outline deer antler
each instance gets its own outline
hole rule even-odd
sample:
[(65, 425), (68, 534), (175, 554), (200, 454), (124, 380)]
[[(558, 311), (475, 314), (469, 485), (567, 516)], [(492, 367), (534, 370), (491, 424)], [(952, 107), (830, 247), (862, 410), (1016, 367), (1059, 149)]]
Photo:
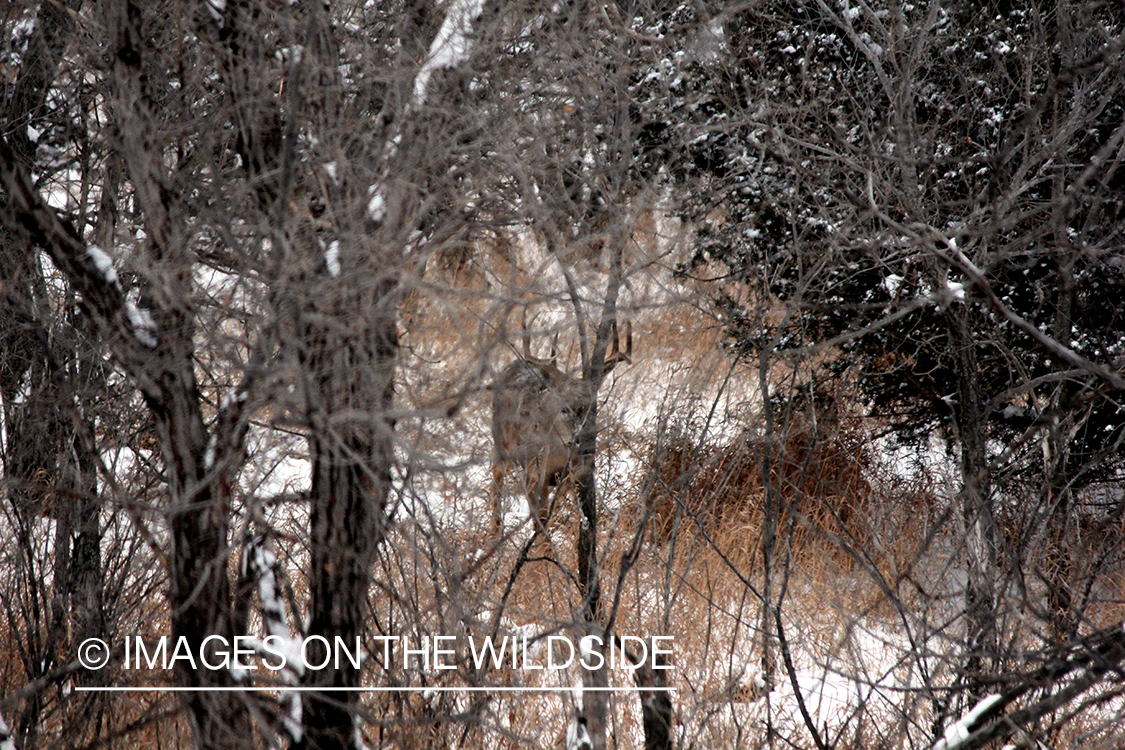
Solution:
[(632, 330), (631, 321), (626, 321), (625, 325), (626, 335), (626, 345), (624, 353), (620, 350), (617, 323), (612, 324), (612, 337), (611, 349), (605, 360), (604, 371), (607, 373), (620, 362), (631, 363), (632, 347)]
[(521, 322), (522, 336), (523, 358), (527, 361), (539, 365), (543, 365), (554, 366), (558, 357), (558, 351), (557, 346), (560, 332), (556, 331), (552, 339), (550, 354), (548, 358), (540, 358), (536, 357), (531, 353), (530, 334), (527, 318), (527, 308), (525, 307), (523, 311)]

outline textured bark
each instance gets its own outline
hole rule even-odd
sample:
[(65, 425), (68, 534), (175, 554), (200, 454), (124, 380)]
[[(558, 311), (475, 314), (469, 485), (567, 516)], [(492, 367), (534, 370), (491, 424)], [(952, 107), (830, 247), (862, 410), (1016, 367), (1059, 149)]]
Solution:
[[(1075, 397), (1080, 389), (1076, 383), (1064, 381), (1056, 387), (1049, 410), (1050, 415), (1044, 447), (1044, 467), (1045, 481), (1041, 498), (1046, 517), (1047, 547), (1043, 566), (1047, 587), (1047, 607), (1056, 640), (1061, 643), (1077, 638), (1080, 619), (1071, 591), (1076, 566), (1073, 546), (1076, 542), (1073, 513), (1074, 488), (1082, 482), (1072, 475), (1070, 445), (1076, 431), (1076, 420), (1082, 419), (1075, 407), (1081, 401)], [(1060, 231), (1055, 239), (1060, 248), (1056, 260), (1059, 278), (1052, 329), (1052, 338), (1067, 348), (1072, 346), (1073, 326), (1073, 312), (1076, 294), (1074, 268), (1077, 256), (1069, 252), (1065, 231)], [(1059, 204), (1066, 189), (1060, 177), (1054, 188)], [(1063, 218), (1055, 219), (1059, 226), (1066, 226)]]
[[(200, 409), (200, 396), (194, 377), (189, 338), (184, 327), (161, 339), (151, 352), (134, 337), (121, 289), (106, 279), (75, 230), (44, 203), (12, 158), (12, 152), (0, 141), (0, 181), (14, 199), (4, 216), (11, 224), (28, 229), (33, 240), (46, 250), (75, 289), (79, 290), (103, 339), (110, 341), (117, 357), (140, 387), (154, 419), (164, 459), (169, 498), (167, 514), (172, 534), (169, 579), (173, 637), (185, 636), (196, 652), (206, 635), (232, 635), (230, 586), (226, 566), (229, 498), (208, 480), (204, 459), (208, 438)], [(242, 747), (251, 730), (244, 706), (228, 693), (193, 692), (187, 698), (198, 746), (208, 748)], [(233, 684), (228, 671), (182, 670), (177, 674), (181, 684), (192, 687), (222, 686)], [(90, 544), (88, 523), (83, 547)]]
[[(595, 462), (597, 447), (598, 393), (606, 377), (606, 354), (617, 325), (617, 304), (624, 273), (623, 262), (624, 239), (620, 237), (617, 245), (610, 253), (610, 269), (593, 346), (585, 363), (582, 384), (585, 388), (584, 398), (577, 412), (578, 425), (574, 453), (575, 489), (580, 515), (576, 544), (578, 563), (578, 582), (582, 603), (579, 618), (590, 632), (601, 634), (605, 625), (598, 556), (598, 498), (595, 480)], [(609, 711), (606, 692), (586, 692), (583, 697), (582, 711), (595, 750), (605, 750)], [(597, 670), (583, 670), (584, 683), (589, 687), (607, 687), (608, 671), (604, 668)], [(577, 301), (578, 296), (572, 287), (571, 293)]]
[(644, 750), (672, 750), (672, 706), (670, 693), (662, 688), (668, 688), (667, 671), (653, 668), (655, 666), (667, 666), (666, 662), (653, 665), (651, 654), (643, 665), (635, 671), (635, 680), (638, 687), (655, 689), (640, 691), (639, 696), (641, 701), (642, 721), (644, 732)]
[[(78, 433), (92, 427), (81, 411), (105, 396), (104, 368), (86, 344), (82, 320), (51, 320), (45, 278), (30, 236), (15, 220), (12, 202), (4, 198), (4, 224), (0, 226), (0, 381), (6, 439), (3, 444), (4, 492), (13, 506), (18, 538), (27, 547), (18, 558), (27, 569), (25, 596), (44, 602), (48, 620), (42, 641), (28, 631), (25, 635), (40, 647), (24, 663), (35, 668), (26, 675), (30, 682), (42, 678), (71, 656), (74, 648), (86, 638), (106, 635), (101, 569), (101, 536), (94, 450)], [(72, 15), (81, 8), (80, 0), (64, 3), (43, 3), (11, 96), (3, 104), (2, 117), (10, 140), (3, 158), (13, 166), (32, 162), (36, 147), (29, 137), (29, 126), (43, 129), (44, 103), (56, 77), (63, 52), (75, 33)], [(36, 555), (31, 542), (43, 531), (37, 527), (38, 516), (54, 517), (52, 576), (31, 567)], [(17, 724), (17, 737), (22, 747), (35, 745), (41, 702), (38, 694), (26, 702)], [(86, 729), (80, 716), (68, 718), (77, 739)], [(5, 175), (14, 177), (14, 170), (4, 169)], [(95, 696), (93, 702), (102, 702), (105, 696)]]
[[(44, 249), (77, 293), (97, 332), (139, 388), (152, 415), (161, 449), (168, 491), (166, 513), (171, 533), (169, 561), (169, 596), (173, 638), (184, 637), (196, 653), (207, 635), (233, 636), (231, 589), (227, 571), (229, 497), (221, 475), (211, 471), (206, 458), (209, 440), (194, 372), (192, 328), (189, 308), (182, 302), (190, 297), (192, 257), (177, 240), (173, 194), (164, 187), (162, 160), (152, 151), (151, 114), (147, 102), (143, 61), (145, 49), (141, 10), (129, 1), (107, 5), (107, 25), (113, 32), (114, 103), (124, 143), (125, 160), (149, 239), (148, 250), (155, 261), (152, 286), (142, 298), (152, 303), (154, 327), (142, 337), (119, 282), (108, 275), (77, 230), (44, 203), (8, 144), (0, 141), (0, 182), (8, 196), (3, 217), (12, 231), (25, 231), (31, 243)], [(185, 697), (198, 746), (208, 748), (243, 748), (252, 730), (244, 702), (230, 693), (192, 692)], [(227, 670), (180, 670), (176, 676), (181, 686), (216, 687), (234, 684)], [(81, 570), (75, 571), (79, 580), (88, 577), (93, 528), (87, 520), (70, 525), (78, 534)], [(230, 453), (239, 436), (230, 430), (217, 443), (220, 457)]]
[(254, 185), (260, 209), (269, 212), (279, 196), (279, 183), (288, 176), (276, 172), (281, 157), (283, 136), (281, 116), (278, 105), (278, 92), (272, 89), (270, 76), (262, 74), (270, 69), (268, 46), (263, 36), (268, 26), (262, 22), (264, 11), (260, 3), (243, 0), (229, 0), (221, 5), (221, 22), (201, 13), (200, 35), (213, 41), (219, 53), (220, 70), (232, 102), (232, 117), (236, 135), (234, 150), (239, 156), (247, 177)]
[(967, 653), (964, 675), (971, 693), (983, 689), (982, 682), (987, 680), (987, 655), (997, 653), (995, 588), (996, 572), (996, 527), (992, 509), (986, 445), (988, 427), (982, 409), (983, 402), (968, 307), (954, 304), (946, 312), (947, 329), (959, 387), (953, 406), (956, 432), (961, 451), (960, 465), (962, 485), (960, 496), (962, 520), (965, 528), (966, 570), (965, 606)]
[(28, 161), (34, 156), (35, 148), (28, 135), (28, 125), (37, 124), (49, 90), (55, 78), (64, 49), (72, 37), (74, 29), (73, 17), (81, 8), (82, 0), (67, 0), (67, 2), (44, 2), (40, 5), (37, 28), (28, 43), (26, 55), (20, 67), (20, 73), (7, 104), (5, 132), (11, 146), (23, 161)]
[[(109, 25), (114, 35), (115, 109), (123, 142), (126, 167), (143, 217), (153, 264), (151, 280), (141, 298), (153, 306), (155, 346), (140, 356), (130, 369), (141, 389), (154, 421), (163, 459), (169, 497), (166, 512), (171, 534), (169, 593), (173, 638), (184, 638), (198, 654), (208, 635), (234, 637), (236, 615), (228, 571), (230, 498), (226, 485), (212, 470), (207, 458), (210, 436), (202, 412), (202, 400), (194, 372), (193, 321), (185, 300), (190, 299), (193, 259), (180, 234), (181, 211), (167, 180), (156, 136), (144, 61), (148, 52), (142, 9), (130, 0), (121, 0), (108, 9)], [(253, 731), (244, 702), (234, 693), (199, 691), (185, 694), (197, 746), (213, 749), (243, 747)], [(223, 687), (235, 684), (229, 670), (187, 669), (177, 660), (177, 682), (186, 687)], [(131, 354), (140, 355), (132, 341), (118, 356), (128, 361)], [(134, 329), (131, 335), (116, 340), (139, 339)]]
[[(369, 614), (368, 594), (376, 552), (386, 533), (385, 507), (391, 480), (393, 422), (389, 413), (393, 398), (393, 372), (397, 351), (397, 328), (394, 316), (396, 282), (388, 278), (366, 290), (335, 283), (322, 308), (305, 316), (303, 363), (308, 399), (309, 442), (313, 465), (310, 517), (310, 635), (322, 636), (331, 644), (339, 637), (349, 648), (362, 633)], [(353, 746), (358, 693), (343, 692), (319, 693), (305, 693), (303, 749), (324, 750)], [(358, 687), (360, 672), (345, 659), (322, 669), (308, 672), (307, 686)], [(310, 661), (317, 664), (325, 655), (310, 648)]]

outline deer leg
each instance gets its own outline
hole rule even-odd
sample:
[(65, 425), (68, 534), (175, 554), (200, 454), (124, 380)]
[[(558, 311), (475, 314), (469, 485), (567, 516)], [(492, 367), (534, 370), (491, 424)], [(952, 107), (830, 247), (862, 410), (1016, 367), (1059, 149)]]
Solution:
[(539, 495), (537, 503), (537, 511), (533, 511), (535, 514), (535, 518), (542, 534), (547, 537), (547, 524), (551, 514), (552, 509), (549, 486), (545, 481), (540, 483), (539, 488)]
[(541, 470), (541, 463), (539, 459), (535, 459), (527, 465), (527, 492), (529, 516), (534, 524), (542, 533), (546, 533), (545, 519), (542, 514), (545, 504), (546, 487)]
[(499, 534), (502, 529), (503, 519), (502, 497), (503, 489), (503, 482), (506, 471), (506, 465), (503, 461), (498, 461), (493, 464), (491, 469), (492, 477), (491, 496), (493, 520), (493, 527), (494, 533)]
[(561, 476), (555, 492), (555, 502), (556, 504), (567, 495), (571, 495), (574, 499), (575, 506), (577, 503), (577, 498), (575, 485), (571, 473), (568, 469), (563, 472)]

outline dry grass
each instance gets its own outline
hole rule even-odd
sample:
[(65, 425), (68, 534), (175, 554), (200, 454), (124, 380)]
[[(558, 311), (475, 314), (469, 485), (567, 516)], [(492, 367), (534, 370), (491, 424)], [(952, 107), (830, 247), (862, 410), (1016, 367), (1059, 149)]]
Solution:
[[(762, 664), (763, 539), (766, 492), (773, 488), (778, 505), (770, 597), (779, 602), (790, 651), (821, 729), (839, 733), (835, 747), (923, 747), (932, 737), (933, 704), (922, 696), (926, 685), (953, 682), (962, 628), (957, 531), (943, 513), (950, 507), (936, 477), (922, 471), (906, 476), (880, 456), (867, 421), (845, 407), (849, 400), (839, 393), (797, 406), (766, 441), (750, 390), (715, 389), (725, 372), (715, 324), (697, 309), (669, 308), (630, 312), (638, 345), (633, 366), (619, 368), (606, 388), (601, 438), (615, 453), (636, 458), (626, 471), (605, 464), (598, 478), (603, 498), (600, 554), (603, 614), (619, 634), (674, 637), (675, 736), (682, 747), (762, 747), (768, 722), (784, 743), (811, 747), (780, 663)], [(534, 263), (505, 279), (452, 257), (434, 284), (420, 285), (403, 310), (405, 361), (399, 386), (401, 457), (410, 474), (399, 489), (396, 523), (382, 549), (372, 592), (373, 631), (410, 637), (575, 634), (581, 616), (574, 537), (580, 521), (570, 498), (563, 499), (550, 520), (550, 536), (521, 557), (531, 526), (509, 523), (506, 536), (495, 540), (489, 531), (485, 468), (489, 457), (487, 384), (492, 373), (512, 357), (512, 328), (499, 321), (521, 304), (489, 288), (523, 288)], [(558, 748), (575, 702), (572, 695), (438, 693), (375, 694), (367, 698), (365, 741), (370, 748)], [(577, 671), (477, 670), (466, 660), (443, 672), (381, 663), (381, 645), (371, 642), (367, 684), (440, 687), (579, 685)], [(1078, 573), (1102, 565), (1085, 609), (1089, 627), (1121, 618), (1121, 521), (1104, 518), (1079, 531), (1088, 551)], [(136, 748), (189, 747), (191, 736), (175, 702), (144, 694), (112, 698), (112, 732), (137, 725), (122, 741)], [(1116, 747), (1121, 733), (1091, 711), (1070, 721), (1054, 737), (1059, 746)], [(644, 742), (637, 695), (614, 696), (611, 748), (641, 748)], [(301, 514), (279, 519), (281, 560), (289, 560), (296, 601), (305, 601)], [(146, 621), (153, 636), (168, 632), (157, 598), (120, 622), (119, 631), (135, 634)], [(698, 421), (677, 410), (692, 400), (715, 407), (726, 431), (704, 439)], [(0, 653), (6, 693), (20, 685), (19, 656), (11, 645)], [(999, 520), (1010, 544), (1028, 533), (1015, 516)], [(539, 321), (540, 333), (569, 329), (556, 309)], [(609, 675), (613, 684), (630, 685), (634, 676), (622, 668)], [(70, 703), (51, 721), (56, 729), (78, 704)], [(627, 552), (638, 533), (644, 539), (631, 565)], [(1034, 637), (1022, 634), (1011, 642), (1034, 649)], [(817, 679), (832, 696), (815, 703)], [(574, 345), (563, 345), (563, 359), (575, 357)], [(762, 688), (771, 668), (773, 694)]]
[[(635, 512), (640, 512), (646, 502), (651, 504), (653, 541), (666, 545), (675, 535), (703, 533), (715, 538), (717, 546), (734, 554), (748, 552), (737, 559), (741, 569), (756, 571), (765, 516), (767, 484), (763, 481), (762, 462), (768, 462), (769, 489), (776, 492), (778, 534), (786, 553), (804, 562), (833, 560), (841, 570), (849, 568), (876, 545), (892, 566), (913, 554), (925, 533), (925, 526), (911, 530), (904, 527), (931, 518), (938, 503), (931, 483), (924, 476), (885, 482), (864, 419), (832, 413), (813, 418), (805, 414), (794, 420), (770, 443), (759, 428), (746, 427), (727, 441), (700, 441), (689, 426), (674, 426), (649, 449), (647, 484), (638, 497)], [(892, 547), (883, 546), (881, 540), (895, 538)], [(894, 519), (910, 519), (912, 524), (894, 523)]]

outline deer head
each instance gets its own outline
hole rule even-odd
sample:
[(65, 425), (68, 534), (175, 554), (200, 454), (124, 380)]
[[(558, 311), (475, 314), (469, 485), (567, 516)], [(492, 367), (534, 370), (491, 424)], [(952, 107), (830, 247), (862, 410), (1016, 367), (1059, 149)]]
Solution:
[[(517, 467), (523, 470), (531, 517), (544, 534), (552, 505), (548, 502), (551, 489), (555, 487), (555, 500), (573, 487), (570, 466), (578, 425), (576, 421), (586, 392), (580, 374), (563, 372), (555, 364), (556, 346), (552, 344), (552, 356), (546, 360), (532, 356), (530, 349), (530, 337), (524, 325), (524, 354), (502, 370), (493, 383), (492, 431), (494, 447), (492, 499), (494, 530), (499, 532), (502, 522), (501, 502), (504, 478), (510, 468)], [(631, 362), (632, 344), (631, 324), (626, 322), (626, 343), (624, 351), (620, 350), (616, 323), (613, 327), (611, 348), (605, 359), (604, 371), (608, 373), (620, 362)]]

